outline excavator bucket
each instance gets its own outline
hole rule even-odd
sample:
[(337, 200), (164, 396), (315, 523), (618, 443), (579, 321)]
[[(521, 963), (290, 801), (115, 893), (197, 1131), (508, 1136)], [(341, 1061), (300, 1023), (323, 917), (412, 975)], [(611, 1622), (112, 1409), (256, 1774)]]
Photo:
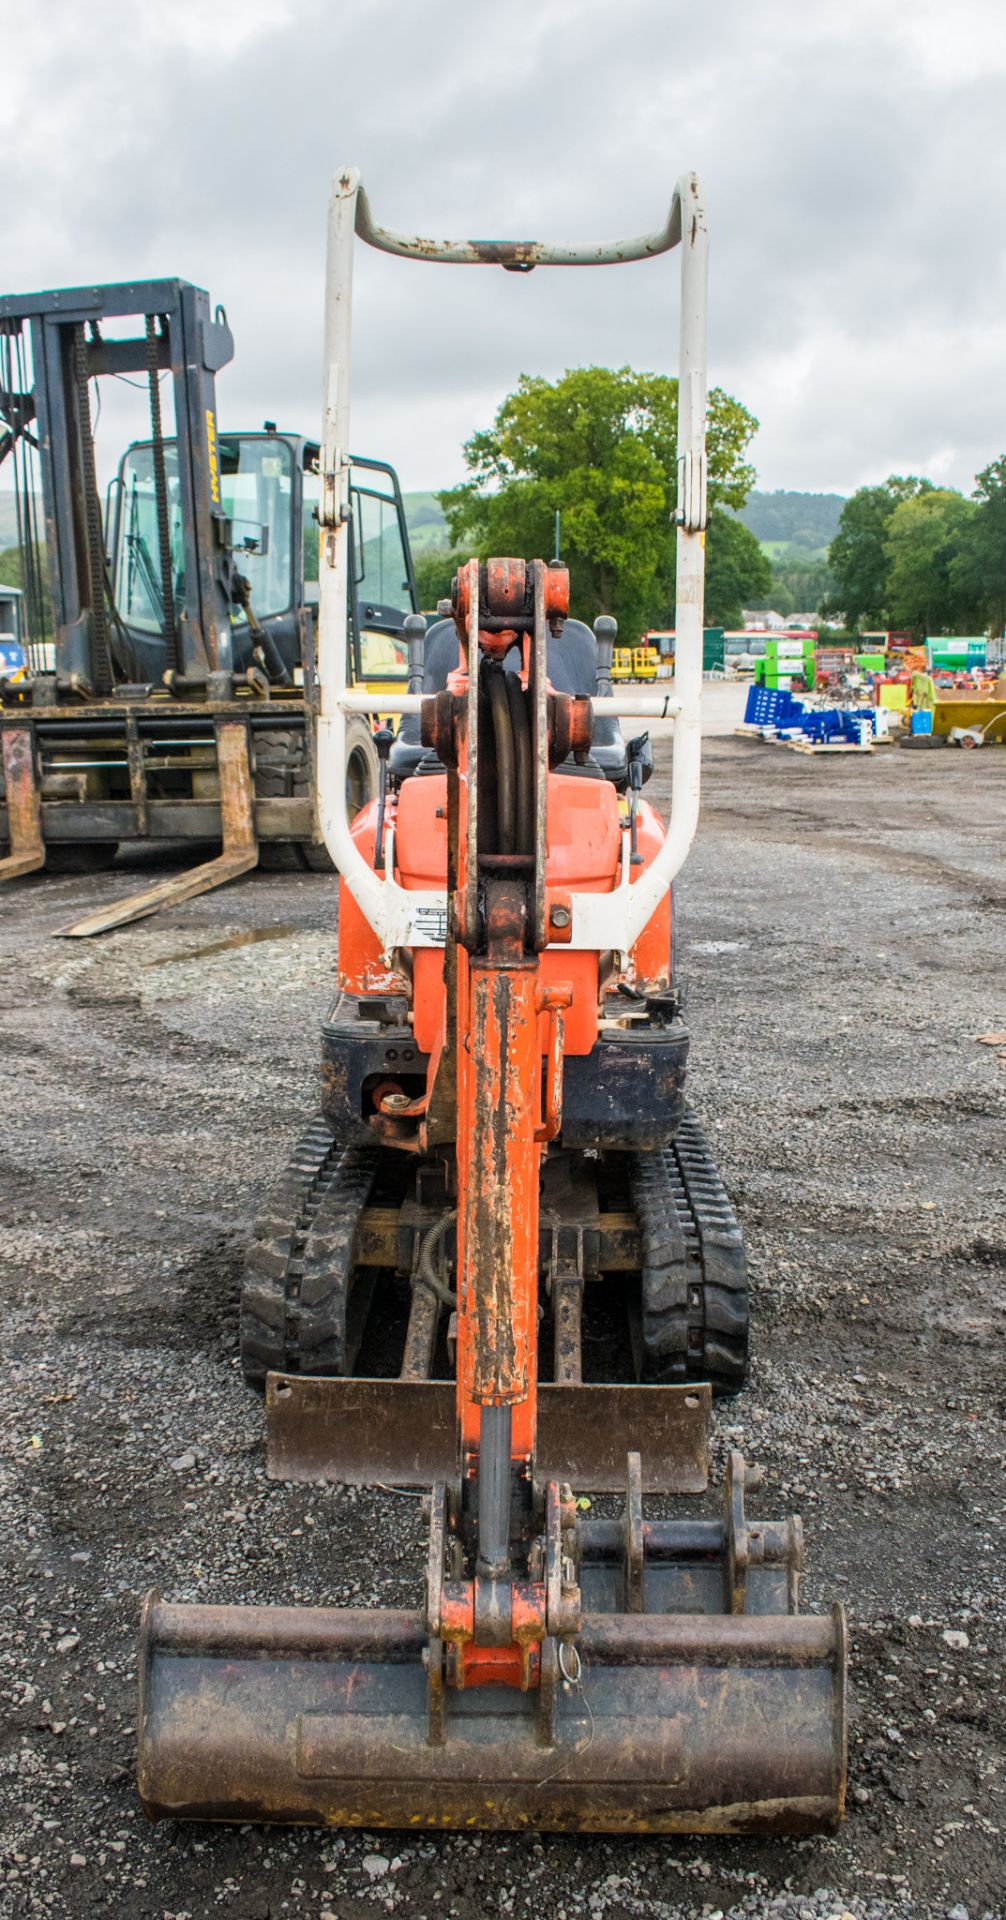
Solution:
[[(631, 1458), (625, 1517), (581, 1523), (580, 1580), (585, 1611), (575, 1650), (560, 1648), (534, 1691), (479, 1684), (445, 1696), (445, 1643), (421, 1611), (173, 1606), (148, 1596), (141, 1631), (140, 1796), (149, 1816), (417, 1828), (537, 1828), (560, 1831), (801, 1833), (837, 1825), (845, 1802), (846, 1633), (842, 1609), (805, 1617), (794, 1612), (802, 1553), (799, 1522), (756, 1525), (743, 1518), (744, 1464), (732, 1456), (724, 1519), (644, 1522), (638, 1457)], [(431, 1528), (431, 1568), (443, 1551), (436, 1493)]]

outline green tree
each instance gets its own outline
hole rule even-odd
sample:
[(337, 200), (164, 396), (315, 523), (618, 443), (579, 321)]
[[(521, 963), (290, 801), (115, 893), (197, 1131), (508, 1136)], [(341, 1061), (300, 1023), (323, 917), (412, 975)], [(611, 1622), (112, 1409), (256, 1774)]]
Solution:
[(21, 588), (21, 574), (22, 552), (16, 545), (0, 551), (0, 585)]
[[(22, 589), (24, 596), (22, 603), (22, 639), (28, 638), (34, 641), (51, 640), (53, 629), (52, 610), (49, 598), (47, 558), (44, 546), (37, 546), (32, 549), (13, 546), (0, 551), (0, 585)], [(33, 559), (34, 574), (25, 580), (23, 562), (30, 553)], [(37, 583), (32, 592), (32, 579)]]
[[(594, 367), (570, 370), (554, 382), (525, 375), (498, 410), (493, 426), (474, 434), (463, 450), (470, 480), (439, 495), (453, 544), (479, 554), (543, 555), (553, 551), (555, 511), (561, 511), (561, 551), (570, 568), (573, 606), (588, 621), (601, 612), (614, 612), (628, 641), (650, 626), (667, 624), (673, 604), (675, 534), (671, 522), (676, 490), (677, 382), (671, 377)], [(717, 388), (709, 396), (707, 443), (710, 505), (742, 506), (755, 476), (744, 457), (758, 422), (737, 402)]]
[(899, 503), (933, 490), (931, 481), (913, 477), (892, 476), (880, 485), (860, 488), (844, 503), (837, 535), (828, 548), (828, 564), (836, 586), (824, 610), (843, 614), (850, 627), (859, 624), (886, 625), (889, 619), (887, 529), (892, 516)]
[(800, 557), (792, 548), (788, 554), (774, 562), (772, 571), (771, 604), (786, 616), (796, 612), (816, 613), (834, 592), (834, 582), (824, 555), (809, 553)]
[(717, 508), (711, 513), (706, 549), (705, 619), (707, 624), (733, 628), (741, 627), (744, 607), (763, 603), (772, 585), (773, 570), (757, 539), (745, 525), (731, 514)]
[(414, 569), (420, 608), (429, 613), (435, 611), (439, 600), (450, 596), (452, 579), (457, 570), (472, 556), (465, 550), (453, 551), (442, 548), (432, 548), (414, 555)]
[(956, 562), (978, 509), (957, 492), (947, 489), (931, 489), (902, 501), (895, 508), (888, 521), (884, 544), (888, 565), (887, 595), (892, 617), (899, 627), (913, 628), (919, 634), (944, 632), (975, 623), (976, 607), (961, 595)]
[(958, 551), (951, 560), (949, 569), (951, 587), (959, 601), (976, 607), (992, 632), (1001, 633), (1006, 623), (1006, 458), (1004, 454), (977, 475), (973, 498), (977, 506), (964, 530)]

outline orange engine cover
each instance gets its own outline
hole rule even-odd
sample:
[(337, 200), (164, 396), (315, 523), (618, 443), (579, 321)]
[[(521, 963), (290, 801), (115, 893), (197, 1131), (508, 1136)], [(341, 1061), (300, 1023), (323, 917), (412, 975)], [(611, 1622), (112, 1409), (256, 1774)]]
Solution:
[[(551, 772), (548, 779), (546, 880), (550, 890), (579, 892), (610, 891), (617, 883), (623, 853), (618, 793), (609, 781)], [(447, 864), (447, 775), (424, 775), (407, 779), (398, 796), (395, 823), (395, 878), (404, 888), (445, 889)], [(564, 1046), (567, 1054), (589, 1054), (598, 1037), (598, 954), (556, 945), (541, 955), (540, 976), (542, 988), (565, 985), (572, 989), (572, 1003), (565, 1016)], [(339, 957), (340, 987), (345, 991), (364, 995), (400, 987), (402, 982), (383, 967), (376, 938), (343, 884), (340, 888)], [(443, 1015), (444, 994), (442, 949), (417, 947), (413, 956), (413, 1025), (417, 1049), (426, 1054), (432, 1050)], [(637, 979), (651, 986), (666, 986), (670, 973), (670, 897), (661, 903), (639, 939), (632, 958)], [(659, 817), (646, 802), (638, 803), (637, 846), (643, 862), (631, 871), (634, 880), (656, 855), (665, 833)], [(377, 802), (360, 812), (352, 830), (363, 857), (373, 862)], [(542, 1048), (547, 1044), (542, 1016)]]

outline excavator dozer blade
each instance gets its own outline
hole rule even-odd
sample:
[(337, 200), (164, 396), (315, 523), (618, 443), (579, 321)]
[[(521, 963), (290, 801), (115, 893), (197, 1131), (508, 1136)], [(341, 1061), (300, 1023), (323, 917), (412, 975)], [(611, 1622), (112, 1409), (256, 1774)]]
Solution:
[(840, 1608), (827, 1616), (587, 1613), (577, 1640), (576, 1684), (553, 1688), (551, 1726), (544, 1724), (540, 1694), (482, 1686), (451, 1694), (442, 1719), (431, 1713), (430, 1647), (421, 1613), (166, 1605), (150, 1595), (142, 1625), (139, 1786), (149, 1816), (386, 1827), (628, 1832), (800, 1833), (831, 1827), (842, 1817), (845, 1779), (845, 1630)]
[[(330, 1377), (269, 1373), (266, 1384), (267, 1470), (270, 1478), (293, 1482), (334, 1481), (369, 1486), (381, 1481), (424, 1488), (453, 1474), (456, 1465), (455, 1388), (453, 1382)], [(544, 1383), (539, 1386), (536, 1470), (541, 1481), (557, 1477), (597, 1492), (622, 1490), (625, 1483), (625, 1459), (630, 1448), (638, 1449), (644, 1465), (643, 1492), (702, 1493), (708, 1481), (709, 1386), (563, 1385)]]

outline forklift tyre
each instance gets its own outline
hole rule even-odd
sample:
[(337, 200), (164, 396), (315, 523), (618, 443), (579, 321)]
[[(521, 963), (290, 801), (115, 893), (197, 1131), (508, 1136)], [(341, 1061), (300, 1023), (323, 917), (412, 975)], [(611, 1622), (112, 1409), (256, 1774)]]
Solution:
[(310, 870), (317, 873), (334, 873), (336, 869), (326, 846), (323, 842), (316, 843), (309, 841), (300, 842), (299, 851), (303, 861)]
[(325, 845), (308, 841), (296, 842), (273, 841), (259, 843), (259, 866), (266, 872), (299, 872), (310, 871), (330, 874), (337, 871)]
[[(346, 737), (346, 791), (348, 816), (351, 822), (362, 809), (379, 795), (380, 763), (371, 728), (362, 716), (352, 716), (347, 720)], [(324, 848), (312, 848), (313, 853), (323, 853)]]
[(302, 872), (304, 867), (299, 844), (294, 842), (276, 841), (261, 841), (259, 845), (259, 867), (266, 872)]
[(107, 871), (113, 864), (118, 846), (118, 842), (99, 842), (71, 843), (50, 844), (46, 848), (45, 870), (53, 875), (83, 875)]

